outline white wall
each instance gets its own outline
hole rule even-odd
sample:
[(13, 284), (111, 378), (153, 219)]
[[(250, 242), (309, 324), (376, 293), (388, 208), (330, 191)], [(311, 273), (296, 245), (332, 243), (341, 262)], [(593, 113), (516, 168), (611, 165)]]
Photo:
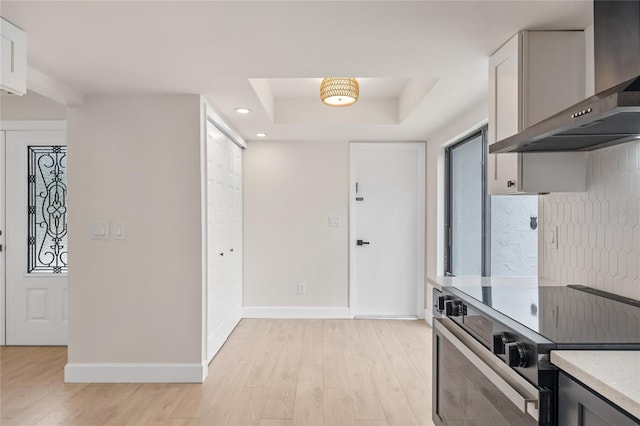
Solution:
[[(69, 231), (69, 363), (200, 363), (203, 359), (202, 332), (201, 158), (201, 98), (194, 95), (167, 95), (163, 96), (87, 96), (84, 105), (67, 109), (70, 226)], [(95, 221), (125, 222), (126, 240), (90, 240), (90, 226)]]
[[(244, 225), (244, 283), (243, 306), (248, 307), (348, 307), (348, 222), (349, 142), (295, 141), (284, 142), (272, 141), (255, 141), (249, 143), (244, 155), (243, 195)], [(341, 227), (333, 228), (328, 226), (328, 216), (340, 216)], [(297, 295), (296, 286), (299, 281), (306, 285), (306, 295)]]
[(580, 284), (640, 300), (640, 142), (632, 142), (598, 150), (588, 153), (587, 174), (587, 191), (582, 193), (551, 194), (544, 197), (544, 218), (545, 234), (558, 227), (558, 249), (544, 243), (543, 277), (562, 284)]
[(33, 92), (29, 92), (22, 96), (10, 96), (6, 95), (0, 96), (0, 120), (64, 120), (66, 115), (66, 108), (65, 106)]

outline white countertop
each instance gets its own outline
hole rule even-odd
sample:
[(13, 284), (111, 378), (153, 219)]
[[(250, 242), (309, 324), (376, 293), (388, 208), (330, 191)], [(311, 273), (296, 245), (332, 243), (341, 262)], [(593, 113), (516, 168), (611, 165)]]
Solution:
[(578, 351), (560, 350), (551, 352), (551, 362), (559, 368), (594, 390), (604, 397), (636, 417), (640, 418), (640, 351)]

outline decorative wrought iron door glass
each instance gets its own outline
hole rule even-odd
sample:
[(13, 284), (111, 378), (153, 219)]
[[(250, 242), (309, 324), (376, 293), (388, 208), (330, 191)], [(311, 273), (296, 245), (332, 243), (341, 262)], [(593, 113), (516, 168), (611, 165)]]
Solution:
[(28, 226), (27, 263), (28, 273), (41, 272), (57, 274), (67, 272), (67, 221), (66, 146), (28, 146)]

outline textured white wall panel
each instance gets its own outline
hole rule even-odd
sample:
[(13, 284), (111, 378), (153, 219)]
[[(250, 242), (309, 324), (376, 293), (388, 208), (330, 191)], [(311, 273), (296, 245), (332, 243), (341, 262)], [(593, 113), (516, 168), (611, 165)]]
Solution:
[(538, 230), (533, 230), (530, 225), (531, 217), (538, 217), (538, 197), (529, 195), (522, 196), (510, 195), (491, 196), (491, 276), (538, 276)]

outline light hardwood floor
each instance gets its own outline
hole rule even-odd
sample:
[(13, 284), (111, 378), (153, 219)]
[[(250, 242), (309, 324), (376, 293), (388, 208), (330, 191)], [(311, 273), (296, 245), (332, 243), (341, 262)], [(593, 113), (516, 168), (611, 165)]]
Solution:
[(431, 328), (423, 321), (361, 320), (265, 320), (243, 319), (210, 365), (208, 378), (204, 384), (63, 384), (63, 369), (67, 358), (66, 347), (4, 347), (0, 348), (1, 362), (0, 412), (2, 425), (257, 425), (269, 426), (292, 425), (385, 426), (431, 425)]

